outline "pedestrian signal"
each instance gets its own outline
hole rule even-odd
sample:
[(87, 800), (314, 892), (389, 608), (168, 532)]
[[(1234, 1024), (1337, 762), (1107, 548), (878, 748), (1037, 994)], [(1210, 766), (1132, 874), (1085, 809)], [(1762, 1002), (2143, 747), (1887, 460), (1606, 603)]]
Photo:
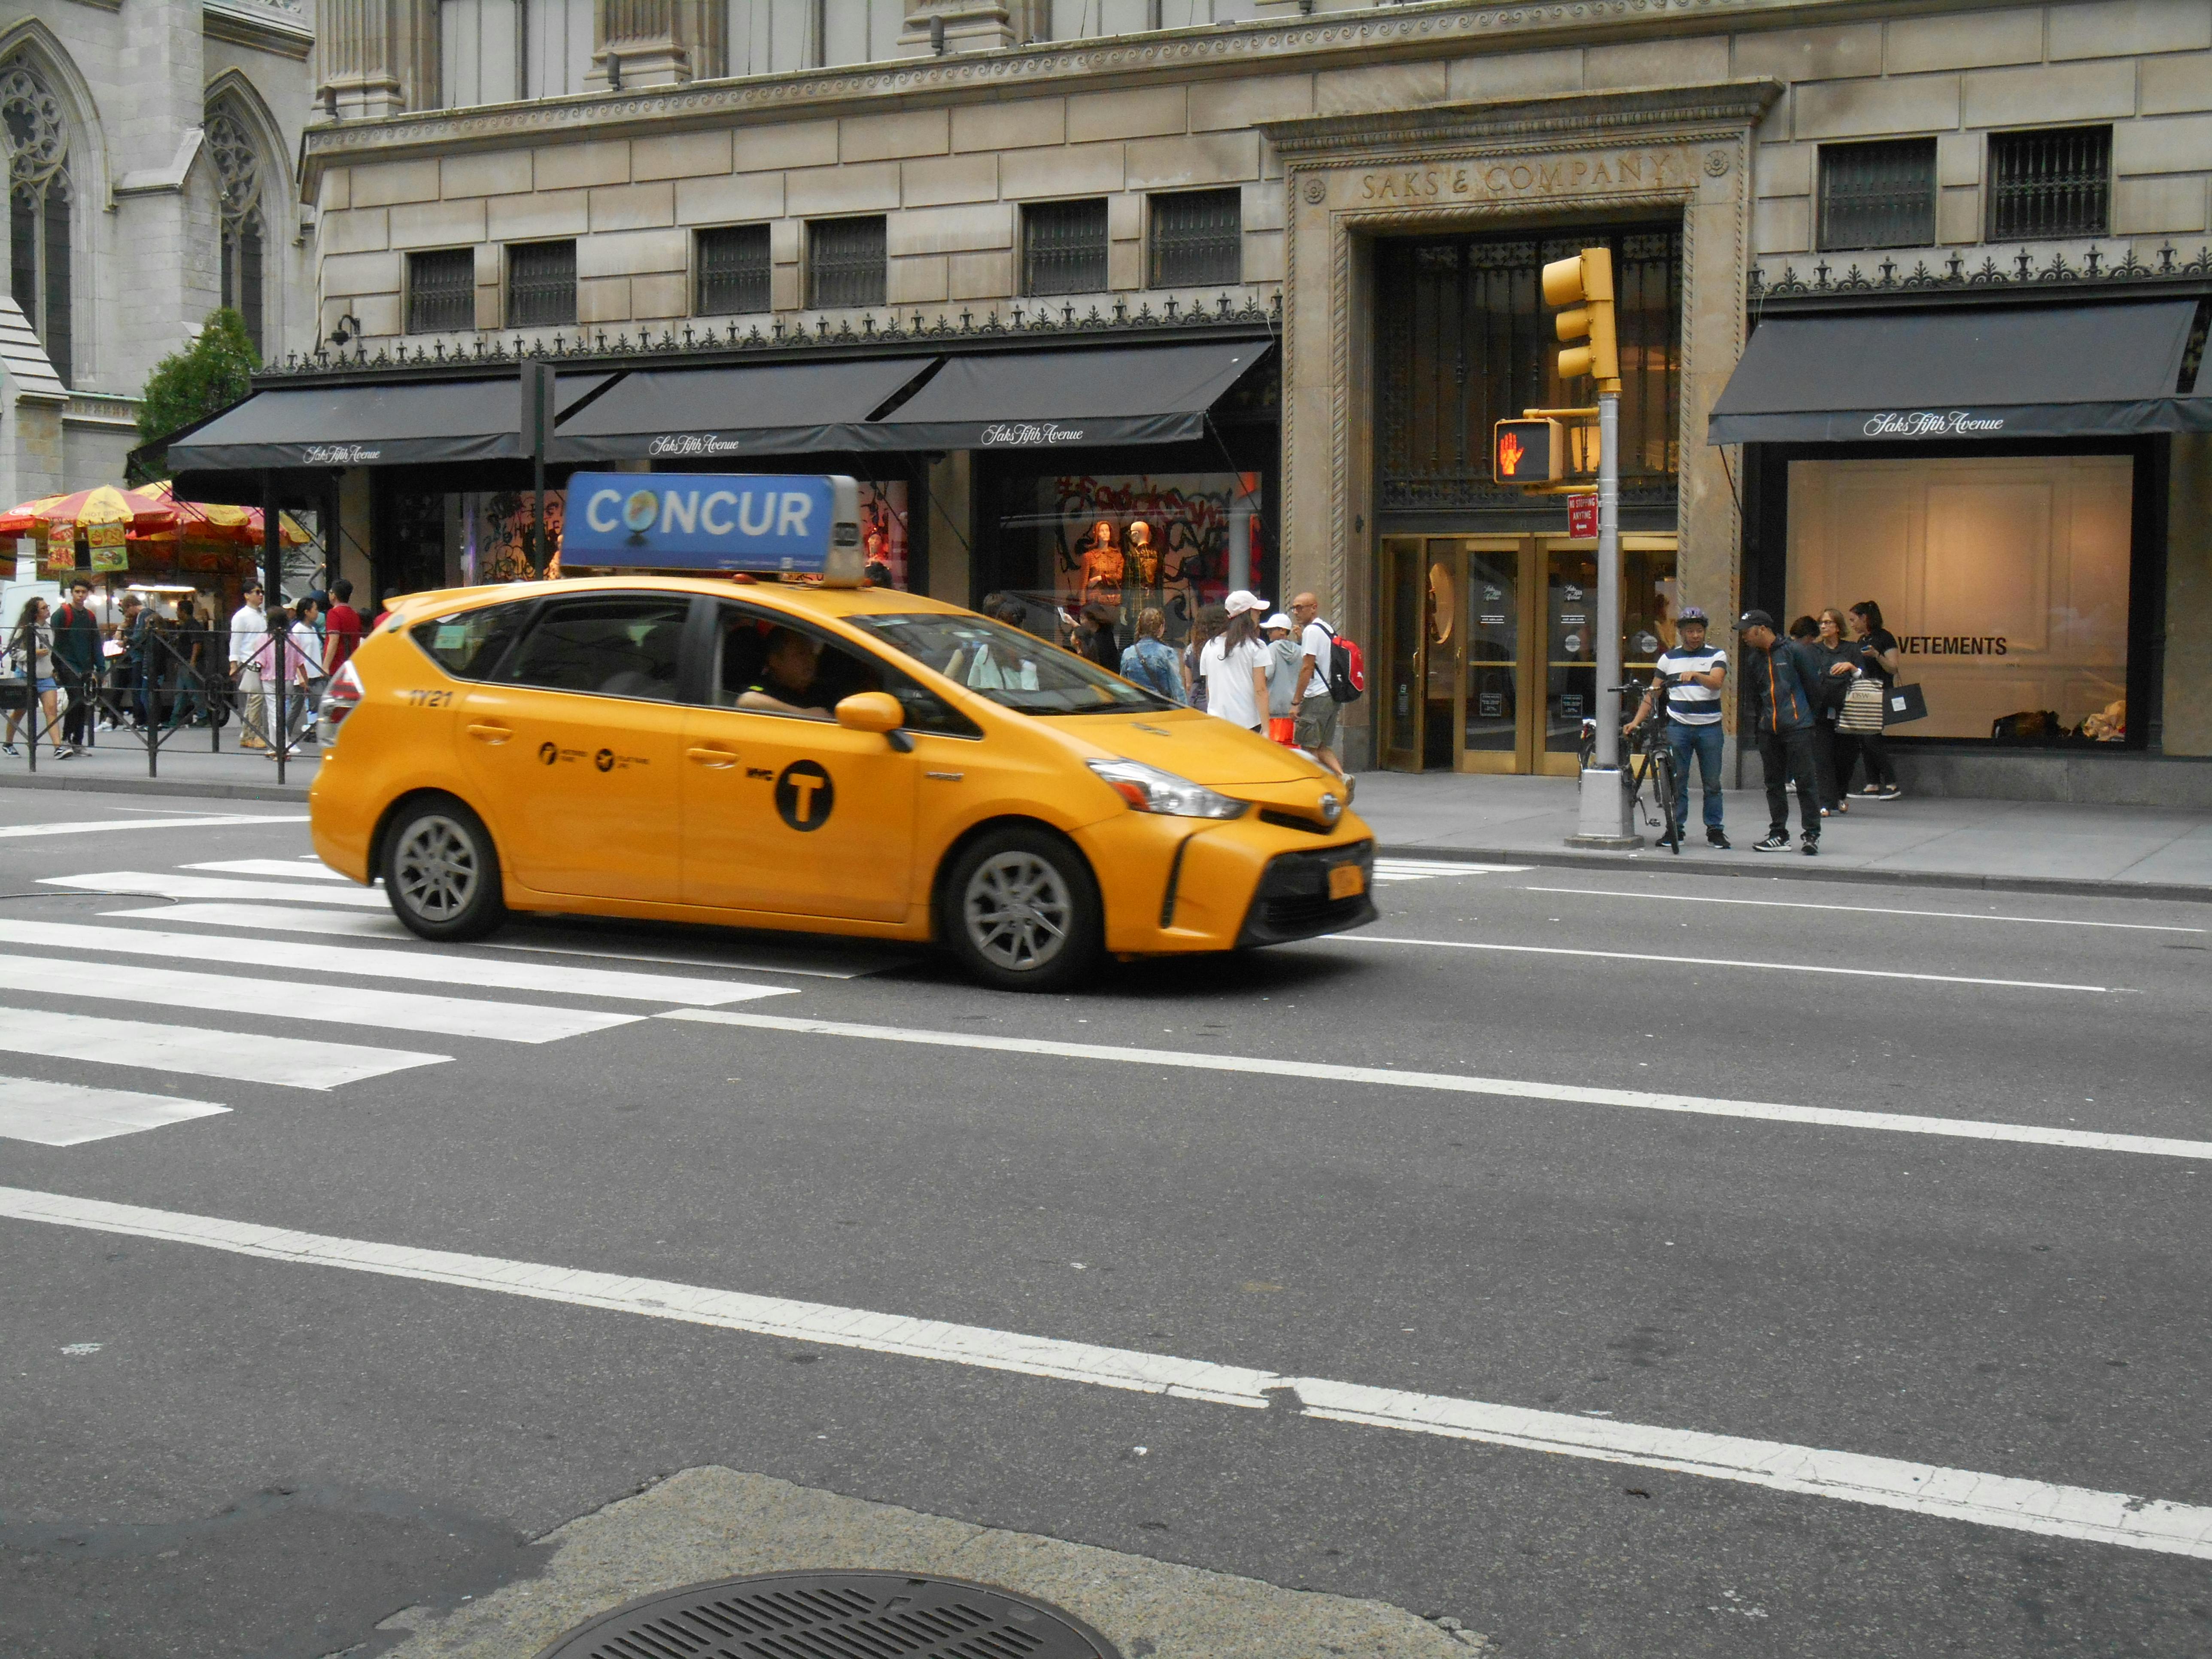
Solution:
[(1515, 485), (1544, 483), (1558, 480), (1563, 473), (1564, 454), (1560, 422), (1540, 418), (1502, 421), (1495, 423), (1493, 447), (1493, 476), (1497, 483)]
[(1591, 374), (1601, 382), (1617, 381), (1620, 377), (1616, 337), (1613, 264), (1609, 247), (1584, 248), (1578, 255), (1547, 264), (1542, 270), (1542, 295), (1547, 306), (1577, 307), (1561, 312), (1555, 320), (1557, 336), (1561, 342), (1584, 342), (1560, 351), (1558, 361), (1559, 374), (1567, 380)]

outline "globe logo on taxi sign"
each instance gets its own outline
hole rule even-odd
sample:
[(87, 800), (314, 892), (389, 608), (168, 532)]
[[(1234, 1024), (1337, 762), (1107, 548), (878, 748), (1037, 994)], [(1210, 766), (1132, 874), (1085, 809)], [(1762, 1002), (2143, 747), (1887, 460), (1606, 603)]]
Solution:
[(643, 480), (635, 474), (578, 473), (570, 478), (561, 554), (564, 568), (727, 571), (800, 575), (841, 586), (857, 585), (864, 574), (857, 485), (851, 477), (836, 476), (660, 473)]

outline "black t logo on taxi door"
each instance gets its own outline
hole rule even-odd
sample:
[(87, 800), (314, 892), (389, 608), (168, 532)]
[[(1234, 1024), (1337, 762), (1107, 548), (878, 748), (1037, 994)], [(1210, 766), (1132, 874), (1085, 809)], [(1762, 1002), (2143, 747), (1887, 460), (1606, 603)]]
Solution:
[(828, 773), (818, 763), (804, 759), (786, 766), (775, 784), (775, 799), (779, 814), (787, 825), (804, 833), (817, 830), (826, 823), (834, 806), (835, 789)]

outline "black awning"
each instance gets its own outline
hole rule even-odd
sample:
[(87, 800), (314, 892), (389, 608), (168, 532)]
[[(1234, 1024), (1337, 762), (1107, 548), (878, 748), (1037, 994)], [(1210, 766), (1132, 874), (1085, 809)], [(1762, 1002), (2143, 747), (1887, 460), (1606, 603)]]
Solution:
[(738, 460), (748, 455), (868, 447), (859, 430), (870, 416), (938, 361), (932, 356), (779, 363), (692, 369), (653, 368), (630, 373), (560, 426), (548, 453), (562, 462), (642, 459)]
[[(499, 379), (331, 385), (308, 388), (263, 390), (168, 445), (168, 466), (175, 472), (462, 462), (527, 457), (522, 439), (520, 377), (511, 374)], [(607, 370), (559, 378), (558, 406), (566, 409), (608, 379)]]
[(909, 450), (1053, 448), (1188, 441), (1203, 435), (1208, 410), (1273, 347), (1269, 339), (1249, 337), (1234, 341), (1068, 350), (992, 352), (947, 357), (943, 368), (890, 416), (868, 428), (868, 447)]
[(1711, 416), (1708, 443), (2085, 436), (2200, 428), (2207, 399), (2177, 397), (2178, 379), (2197, 302), (2188, 299), (2136, 303), (1903, 312), (1872, 311), (1771, 319), (1757, 329)]

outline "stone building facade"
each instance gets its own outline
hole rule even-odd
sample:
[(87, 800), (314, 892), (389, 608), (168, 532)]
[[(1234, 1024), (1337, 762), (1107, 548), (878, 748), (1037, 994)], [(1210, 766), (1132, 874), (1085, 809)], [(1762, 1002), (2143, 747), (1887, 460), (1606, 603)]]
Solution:
[(0, 297), (0, 504), (120, 479), (136, 432), (137, 395), (155, 363), (190, 340), (209, 312), (228, 301), (246, 313), (267, 359), (313, 343), (315, 319), (312, 210), (301, 205), (296, 157), (312, 105), (313, 0), (3, 0), (0, 15), (0, 147), (8, 166), (9, 280)]
[[(1571, 769), (1579, 719), (1594, 708), (1589, 549), (1567, 537), (1565, 504), (1494, 483), (1489, 421), (1584, 398), (1548, 370), (1533, 279), (1542, 259), (1601, 240), (1621, 272), (1627, 368), (1628, 659), (1649, 659), (1682, 605), (1818, 609), (1883, 592), (1940, 705), (1920, 766), (1929, 786), (2111, 793), (2111, 769), (2081, 783), (2078, 759), (2212, 754), (2212, 574), (2203, 514), (2209, 455), (2195, 389), (2212, 222), (2212, 3), (2199, 0), (2004, 4), (1976, 0), (1591, 0), (1591, 4), (1337, 3), (1330, 0), (878, 1), (326, 0), (316, 91), (299, 186), (315, 222), (316, 333), (360, 337), (349, 358), (295, 364), (297, 384), (441, 375), (542, 349), (593, 363), (798, 362), (1028, 349), (1113, 354), (1145, 337), (1188, 343), (1224, 323), (1273, 345), (1269, 365), (1157, 456), (1127, 447), (1017, 460), (981, 444), (872, 463), (903, 489), (914, 585), (963, 602), (1020, 587), (1066, 600), (1085, 548), (1181, 490), (1219, 498), (1196, 603), (1227, 582), (1312, 591), (1369, 652), (1373, 690), (1346, 712), (1362, 763), (1516, 772)], [(1919, 447), (1708, 441), (1708, 425), (1757, 328), (1797, 315), (1947, 317), (2065, 301), (2148, 317), (2151, 408), (2102, 431), (2019, 417), (1984, 450), (1954, 430)], [(459, 506), (393, 507), (394, 477), (365, 465), (337, 481), (364, 547), (465, 538)], [(2052, 750), (2024, 773), (2002, 719), (2049, 710)], [(1874, 552), (1844, 545), (1863, 514), (1890, 527)], [(544, 44), (556, 28), (575, 46), (556, 74)]]

